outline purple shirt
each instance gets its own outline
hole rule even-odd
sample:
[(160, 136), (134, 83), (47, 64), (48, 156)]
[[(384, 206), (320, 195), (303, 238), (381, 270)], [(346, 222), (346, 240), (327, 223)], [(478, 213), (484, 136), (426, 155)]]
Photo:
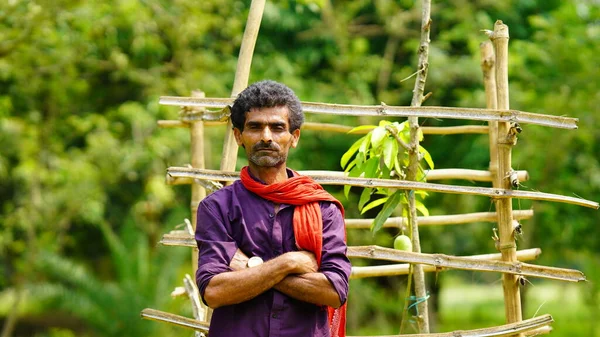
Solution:
[[(199, 249), (199, 259), (196, 279), (202, 299), (207, 285), (213, 276), (223, 272), (231, 271), (229, 265), (237, 249), (241, 249), (248, 257), (257, 256), (267, 261), (287, 252), (297, 251), (292, 223), (294, 206), (281, 203), (279, 211), (275, 213), (274, 204), (247, 190), (239, 180), (232, 184), (210, 195), (199, 204), (197, 215), (197, 227), (195, 236)], [(329, 336), (327, 311), (324, 307), (294, 299), (274, 289), (271, 289), (248, 301), (234, 305), (220, 307), (214, 310), (210, 325), (210, 337), (254, 337), (279, 336), (292, 337)], [(320, 202), (323, 221), (323, 238), (322, 259), (319, 271), (325, 275), (338, 293), (341, 303), (346, 301), (351, 265), (346, 255), (345, 230), (341, 213), (334, 203)]]

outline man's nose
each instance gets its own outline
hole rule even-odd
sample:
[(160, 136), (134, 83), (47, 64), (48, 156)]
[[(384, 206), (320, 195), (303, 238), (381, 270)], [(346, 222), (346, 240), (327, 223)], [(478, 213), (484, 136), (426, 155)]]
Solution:
[(266, 143), (271, 142), (272, 142), (272, 133), (269, 127), (264, 127), (261, 133), (261, 140)]

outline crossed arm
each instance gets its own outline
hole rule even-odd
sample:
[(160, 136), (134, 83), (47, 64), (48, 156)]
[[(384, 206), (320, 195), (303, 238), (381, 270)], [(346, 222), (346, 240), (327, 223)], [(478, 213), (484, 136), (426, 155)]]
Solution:
[(204, 299), (209, 306), (213, 308), (240, 303), (251, 299), (272, 288), (277, 290), (293, 298), (314, 304), (330, 306), (336, 308), (341, 305), (339, 295), (331, 283), (323, 273), (317, 272), (317, 263), (313, 254), (305, 251), (289, 252), (255, 267), (246, 268), (248, 258), (239, 248), (231, 261), (230, 266), (233, 271), (221, 273), (213, 277), (209, 282), (204, 293)]

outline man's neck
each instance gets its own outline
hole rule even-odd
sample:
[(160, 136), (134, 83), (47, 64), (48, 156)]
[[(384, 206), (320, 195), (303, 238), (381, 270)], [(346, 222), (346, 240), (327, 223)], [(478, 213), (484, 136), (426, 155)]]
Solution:
[(265, 182), (268, 185), (284, 181), (288, 179), (285, 163), (277, 166), (271, 167), (265, 167), (259, 166), (249, 163), (249, 169), (253, 176), (261, 181)]

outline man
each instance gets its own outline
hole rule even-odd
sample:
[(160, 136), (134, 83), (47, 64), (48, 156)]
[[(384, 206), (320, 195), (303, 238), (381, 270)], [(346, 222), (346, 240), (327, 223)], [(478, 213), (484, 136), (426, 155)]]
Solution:
[(210, 195), (199, 204), (197, 216), (198, 222), (195, 236), (199, 249), (199, 264), (196, 279), (203, 301), (214, 310), (210, 327), (210, 337), (341, 336), (345, 334), (345, 311), (333, 308), (345, 309), (351, 265), (346, 255), (345, 231), (342, 205), (308, 177), (300, 176), (285, 166), (289, 149), (297, 147), (304, 118), (300, 101), (290, 88), (273, 81), (261, 81), (250, 86), (238, 95), (230, 111), (236, 142), (245, 149), (250, 165), (242, 169), (241, 180)]

